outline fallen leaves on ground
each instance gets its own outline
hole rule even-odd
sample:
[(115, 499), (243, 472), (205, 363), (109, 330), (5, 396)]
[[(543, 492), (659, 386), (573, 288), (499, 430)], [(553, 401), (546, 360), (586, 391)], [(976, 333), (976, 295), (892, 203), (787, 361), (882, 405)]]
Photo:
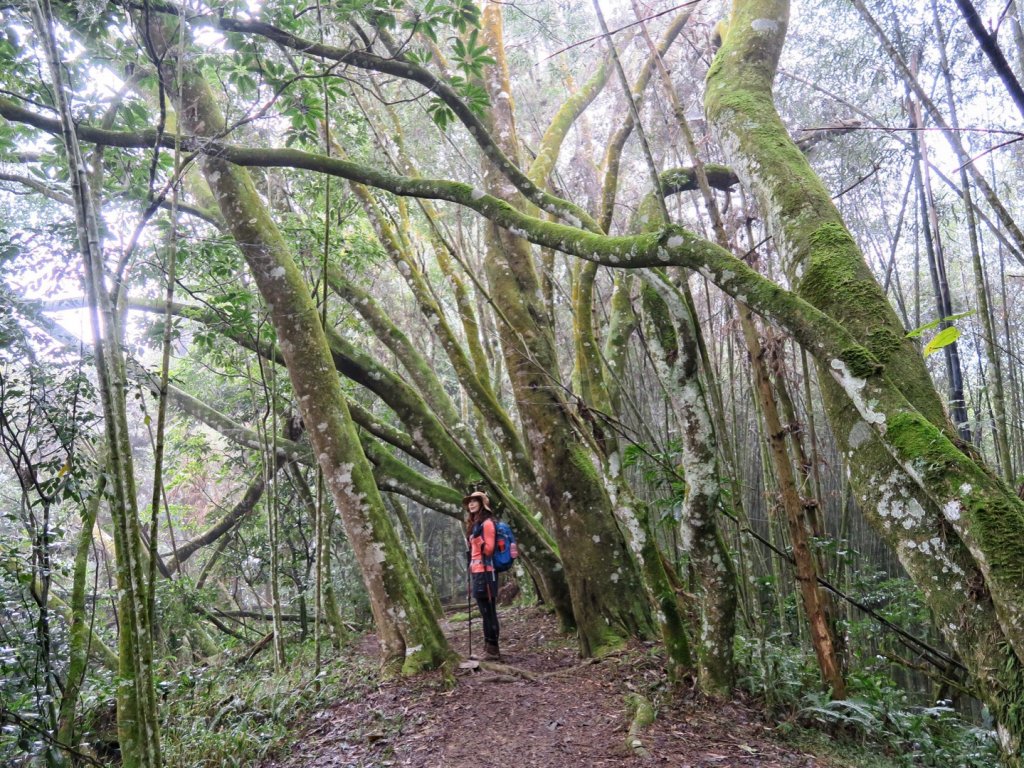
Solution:
[[(797, 751), (779, 741), (757, 711), (741, 701), (713, 702), (685, 690), (667, 691), (657, 649), (637, 644), (599, 661), (578, 659), (574, 639), (559, 635), (554, 619), (533, 607), (500, 610), (503, 662), (520, 674), (509, 674), (484, 662), (475, 668), (454, 669), (454, 687), (439, 673), (378, 683), (368, 680), (363, 690), (339, 692), (339, 703), (311, 717), (290, 752), (267, 764), (263, 768), (311, 768), (315, 766), (437, 768), (487, 768), (496, 764), (530, 768), (626, 766), (672, 766), (676, 768), (829, 768), (832, 763)], [(629, 725), (626, 698), (631, 690), (649, 696), (659, 708), (654, 724), (640, 733), (644, 753), (627, 748), (625, 741)], [(445, 626), (452, 647), (465, 653), (467, 649), (466, 625)], [(365, 642), (361, 646), (371, 654), (376, 643)]]

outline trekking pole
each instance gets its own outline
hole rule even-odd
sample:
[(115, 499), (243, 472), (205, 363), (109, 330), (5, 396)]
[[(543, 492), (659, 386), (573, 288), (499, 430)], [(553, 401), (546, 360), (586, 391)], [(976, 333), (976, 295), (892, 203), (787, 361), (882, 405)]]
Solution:
[(467, 548), (466, 555), (467, 587), (467, 616), (468, 638), (468, 658), (473, 659), (472, 648), (472, 587), (470, 565), (470, 552)]

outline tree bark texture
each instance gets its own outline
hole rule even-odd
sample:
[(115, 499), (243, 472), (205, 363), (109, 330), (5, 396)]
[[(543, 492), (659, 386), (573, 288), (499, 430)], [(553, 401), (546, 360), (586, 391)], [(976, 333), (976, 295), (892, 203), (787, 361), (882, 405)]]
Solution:
[[(711, 125), (734, 170), (757, 197), (786, 269), (802, 298), (844, 325), (883, 368), (884, 388), (898, 389), (914, 407), (868, 426), (872, 408), (850, 407), (857, 400), (835, 363), (821, 376), (826, 412), (846, 453), (859, 503), (923, 591), (948, 642), (960, 653), (997, 718), (1005, 753), (1019, 755), (1024, 722), (1021, 716), (1024, 688), (1021, 670), (1020, 603), (1017, 588), (993, 572), (994, 563), (1024, 565), (1024, 552), (1009, 544), (1024, 532), (1024, 515), (1019, 504), (983, 466), (951, 445), (953, 434), (919, 354), (912, 348), (825, 189), (789, 137), (773, 106), (771, 87), (789, 16), (786, 0), (738, 0), (734, 3), (727, 36), (709, 72), (705, 105)], [(1007, 641), (1015, 653), (998, 669), (982, 662), (982, 657), (1001, 654), (996, 648)], [(959, 596), (967, 594), (977, 599), (972, 611), (965, 612)], [(984, 477), (986, 490), (971, 498), (977, 486), (970, 478)], [(931, 433), (933, 438), (910, 437), (907, 428)], [(932, 485), (941, 477), (952, 498)], [(932, 453), (941, 446), (942, 461)]]
[[(545, 522), (557, 541), (567, 579), (582, 653), (587, 656), (601, 653), (630, 636), (650, 636), (653, 626), (637, 564), (616, 519), (613, 504), (604, 486), (597, 457), (578, 426), (560, 387), (556, 352), (529, 243), (511, 232), (487, 225), (485, 269), (492, 298), (505, 318), (499, 328), (502, 349), (528, 442), (532, 447), (534, 471), (545, 506)], [(490, 2), (484, 9), (482, 23), (483, 35), (498, 63), (486, 70), (485, 83), (492, 100), (490, 134), (499, 138), (506, 155), (514, 159), (518, 153), (512, 98), (503, 56), (500, 6)], [(526, 203), (504, 173), (489, 161), (483, 170), (486, 191), (519, 207)]]
[[(383, 664), (393, 671), (411, 672), (439, 666), (450, 654), (429, 599), (419, 583), (388, 516), (343, 397), (324, 330), (314, 302), (284, 240), (262, 202), (246, 170), (210, 156), (203, 162), (203, 172), (227, 225), (240, 248), (268, 308), (303, 421), (360, 566), (378, 632)], [(214, 135), (224, 128), (223, 118), (202, 75), (186, 63), (177, 91), (182, 97), (177, 109), (183, 125), (195, 135)], [(140, 29), (170, 62), (183, 52), (171, 50), (164, 25), (151, 24)]]

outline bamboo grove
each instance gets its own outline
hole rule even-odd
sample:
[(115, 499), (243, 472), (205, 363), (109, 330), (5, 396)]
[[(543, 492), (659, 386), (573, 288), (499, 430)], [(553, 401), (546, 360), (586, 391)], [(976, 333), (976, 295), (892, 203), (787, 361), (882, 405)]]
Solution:
[[(635, 638), (660, 642), (667, 680), (726, 697), (738, 683), (740, 638), (766, 631), (788, 595), (826, 691), (845, 699), (850, 668), (851, 567), (838, 552), (855, 535), (876, 566), (913, 583), (929, 616), (928, 640), (901, 635), (941, 687), (980, 701), (994, 719), (1007, 766), (1021, 766), (1024, 723), (1024, 505), (1014, 487), (1024, 466), (1024, 400), (1013, 270), (1024, 263), (1017, 188), (1024, 39), (1015, 3), (997, 36), (967, 0), (931, 4), (924, 22), (902, 5), (818, 2), (792, 18), (786, 0), (734, 0), (733, 5), (542, 4), (533, 11), (494, 2), (183, 3), (131, 0), (103, 3), (26, 0), (0, 9), (0, 222), (3, 442), (17, 490), (9, 564), (20, 552), (39, 618), (33, 633), (66, 656), (44, 675), (54, 763), (75, 752), (78, 699), (90, 666), (116, 674), (117, 738), (125, 766), (163, 765), (157, 665), (176, 643), (202, 658), (220, 652), (209, 632), (238, 635), (224, 617), (257, 612), (277, 668), (287, 665), (288, 606), (327, 640), (347, 642), (355, 602), (364, 601), (387, 673), (409, 675), (451, 664), (456, 654), (440, 629), (441, 598), (457, 588), (459, 500), (472, 489), (487, 491), (520, 537), (524, 584), (578, 640), (581, 656), (600, 656)], [(262, 574), (230, 595), (228, 559)], [(97, 607), (101, 560), (114, 604)], [(56, 321), (69, 314), (87, 321), (82, 339)], [(425, 546), (428, 527), (449, 545)], [(220, 605), (195, 599), (206, 588)]]

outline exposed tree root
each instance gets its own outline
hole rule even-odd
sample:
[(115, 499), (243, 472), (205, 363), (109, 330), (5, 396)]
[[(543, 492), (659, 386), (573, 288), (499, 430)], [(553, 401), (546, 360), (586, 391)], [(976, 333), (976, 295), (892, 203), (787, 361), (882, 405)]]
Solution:
[(639, 694), (633, 693), (627, 699), (628, 710), (632, 713), (632, 719), (625, 740), (625, 744), (628, 750), (642, 758), (649, 756), (648, 750), (644, 746), (640, 738), (641, 733), (654, 722), (656, 714), (653, 706), (647, 698)]
[(524, 669), (496, 661), (485, 661), (483, 660), (479, 662), (479, 669), (493, 673), (493, 679), (497, 682), (512, 682), (523, 679), (533, 682), (539, 682), (542, 678), (535, 674)]

